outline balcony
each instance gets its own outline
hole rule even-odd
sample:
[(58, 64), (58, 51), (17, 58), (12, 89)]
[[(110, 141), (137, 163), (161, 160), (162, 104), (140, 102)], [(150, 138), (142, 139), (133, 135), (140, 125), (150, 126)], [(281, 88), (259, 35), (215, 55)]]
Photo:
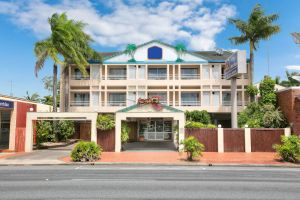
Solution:
[(181, 101), (181, 106), (201, 106), (201, 105), (200, 101), (183, 101), (185, 100)]
[[(224, 101), (223, 99), (222, 104), (222, 106), (231, 106), (232, 105), (231, 101)], [(237, 101), (237, 106), (242, 106), (243, 105), (243, 101)], [(244, 101), (244, 105), (247, 105), (248, 103), (248, 101)]]
[(71, 107), (89, 107), (90, 106), (90, 102), (88, 101), (71, 101), (70, 104)]
[(193, 80), (197, 79), (200, 79), (200, 74), (181, 74), (181, 80), (188, 80), (195, 79)]
[(88, 75), (89, 76), (84, 76), (80, 74), (81, 75), (77, 74), (75, 75), (71, 75), (71, 80), (90, 80), (90, 76)]
[(166, 80), (167, 78), (167, 74), (154, 74), (156, 75), (152, 74), (154, 75), (148, 75), (148, 80)]
[(107, 104), (109, 106), (115, 106), (122, 107), (126, 106), (126, 101), (108, 101)]
[(126, 74), (122, 74), (116, 75), (109, 74), (107, 78), (109, 80), (126, 80), (127, 78)]

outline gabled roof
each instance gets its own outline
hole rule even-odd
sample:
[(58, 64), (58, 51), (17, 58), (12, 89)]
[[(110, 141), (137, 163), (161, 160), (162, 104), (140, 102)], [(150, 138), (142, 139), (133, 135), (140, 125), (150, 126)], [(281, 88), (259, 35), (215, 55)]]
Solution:
[[(130, 106), (117, 111), (118, 112), (128, 112), (133, 110), (139, 107), (140, 106), (144, 106), (142, 105), (137, 104)], [(162, 104), (163, 108), (171, 112), (183, 112), (183, 111), (167, 105)], [(157, 112), (159, 112), (158, 110)]]

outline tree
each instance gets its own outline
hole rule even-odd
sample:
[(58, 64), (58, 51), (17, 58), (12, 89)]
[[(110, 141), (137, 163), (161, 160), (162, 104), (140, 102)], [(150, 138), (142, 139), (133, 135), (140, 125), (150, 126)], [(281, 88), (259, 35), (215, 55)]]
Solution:
[(186, 52), (187, 50), (185, 45), (181, 43), (180, 43), (176, 45), (175, 48), (175, 49), (177, 53), (177, 57), (178, 55), (176, 62), (181, 62), (183, 61), (182, 57)]
[(262, 81), (261, 81), (259, 86), (260, 98), (260, 103), (263, 104), (271, 104), (275, 106), (277, 102), (276, 94), (275, 89), (275, 81), (270, 78), (272, 77), (267, 76), (266, 75)]
[(254, 60), (254, 51), (257, 50), (260, 40), (266, 40), (276, 33), (280, 32), (280, 27), (277, 25), (273, 25), (273, 22), (277, 20), (279, 16), (277, 14), (265, 15), (264, 10), (262, 9), (260, 4), (256, 4), (249, 17), (247, 21), (245, 21), (238, 19), (229, 19), (229, 22), (235, 25), (238, 30), (242, 33), (241, 36), (238, 36), (229, 38), (233, 43), (237, 45), (249, 42), (250, 50), (250, 71), (251, 83), (253, 83)]
[(287, 80), (284, 80), (279, 83), (281, 85), (285, 87), (300, 86), (300, 83), (296, 80), (291, 77), (296, 76), (300, 76), (300, 74), (296, 72), (291, 72), (290, 74), (287, 70), (286, 73)]
[(38, 102), (40, 102), (40, 97), (38, 93), (36, 93), (36, 92), (30, 95), (28, 91), (26, 91), (26, 96), (23, 97), (27, 100)]
[(134, 55), (137, 48), (138, 47), (134, 44), (128, 44), (126, 47), (125, 51), (123, 52), (126, 54), (130, 56), (132, 58), (128, 61), (131, 62), (135, 62), (135, 60)]
[(43, 40), (36, 43), (34, 48), (35, 54), (37, 58), (35, 66), (35, 75), (37, 76), (39, 71), (43, 68), (46, 59), (50, 58), (54, 62), (53, 67), (53, 111), (56, 112), (57, 110), (56, 95), (57, 97), (57, 66), (60, 65), (64, 67), (69, 63), (77, 64), (76, 65), (84, 75), (87, 75), (86, 69), (85, 69), (88, 64), (87, 59), (96, 55), (95, 51), (90, 48), (89, 43), (93, 40), (91, 40), (90, 36), (83, 32), (84, 24), (79, 21), (69, 20), (65, 13), (59, 14), (55, 13), (47, 20), (51, 28), (51, 35), (47, 38)]

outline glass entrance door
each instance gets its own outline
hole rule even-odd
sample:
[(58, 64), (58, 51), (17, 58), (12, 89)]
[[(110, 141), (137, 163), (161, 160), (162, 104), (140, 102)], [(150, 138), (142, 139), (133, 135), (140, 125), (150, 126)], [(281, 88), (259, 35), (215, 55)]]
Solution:
[(145, 140), (156, 140), (160, 141), (167, 140), (171, 140), (172, 138), (172, 122), (171, 120), (155, 119), (152, 119), (148, 120), (141, 120), (139, 124), (139, 135), (144, 137)]
[(11, 111), (0, 111), (0, 149), (8, 149), (9, 147), (9, 141), (10, 129), (10, 125)]

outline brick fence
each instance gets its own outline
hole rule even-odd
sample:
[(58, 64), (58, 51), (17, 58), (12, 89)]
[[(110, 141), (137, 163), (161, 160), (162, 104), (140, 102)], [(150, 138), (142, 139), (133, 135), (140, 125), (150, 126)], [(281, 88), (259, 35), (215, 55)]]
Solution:
[(185, 129), (185, 137), (193, 136), (197, 138), (200, 142), (204, 144), (206, 148), (205, 151), (212, 152), (272, 152), (275, 150), (271, 147), (275, 144), (281, 144), (281, 136), (283, 135), (290, 136), (291, 132), (290, 128), (266, 129), (268, 128), (248, 128), (242, 129), (220, 128), (216, 129)]

